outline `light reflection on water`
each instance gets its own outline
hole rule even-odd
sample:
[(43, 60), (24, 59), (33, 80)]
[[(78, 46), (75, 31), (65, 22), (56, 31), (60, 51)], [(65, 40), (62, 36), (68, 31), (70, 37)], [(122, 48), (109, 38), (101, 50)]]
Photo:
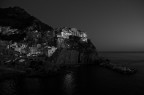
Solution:
[(20, 78), (16, 80), (15, 79), (7, 80), (0, 82), (0, 95), (20, 95), (18, 94), (23, 95), (44, 95), (42, 94), (46, 95), (43, 93), (52, 94), (56, 94), (58, 93), (60, 95), (74, 95), (73, 92), (74, 92), (75, 84), (74, 80), (74, 75), (72, 71), (71, 72), (65, 73), (61, 75), (47, 77), (45, 78)]
[[(140, 71), (135, 75), (127, 76), (111, 71), (107, 69), (96, 66), (84, 67), (76, 69), (75, 71), (73, 70), (70, 72), (49, 76), (45, 78), (20, 78), (12, 80), (5, 80), (1, 82), (0, 83), (0, 95), (48, 95), (90, 95), (94, 93), (94, 94), (101, 93), (101, 95), (144, 95), (143, 89), (144, 87), (144, 77), (143, 75), (144, 61), (143, 61), (133, 65), (138, 67), (136, 68)], [(132, 57), (131, 56), (135, 55), (134, 53), (133, 55), (126, 57), (127, 56), (120, 54), (122, 55), (111, 54), (113, 55), (106, 55), (108, 56), (114, 60), (117, 59), (122, 59), (118, 57), (119, 56), (124, 58), (128, 58), (128, 59), (128, 61), (133, 62), (133, 60), (139, 60), (139, 57)], [(123, 60), (121, 61), (123, 62), (119, 64), (122, 64), (128, 62)], [(143, 57), (143, 54), (141, 54), (139, 55), (142, 60)], [(46, 93), (47, 94), (42, 94), (42, 93)], [(138, 54), (136, 54), (136, 55), (138, 56)], [(132, 59), (130, 60), (129, 60), (130, 58)], [(119, 62), (119, 61), (120, 60), (116, 61)]]
[(16, 95), (16, 84), (14, 83), (17, 83), (13, 80), (6, 80), (0, 83), (0, 95)]
[(63, 83), (65, 90), (66, 94), (69, 95), (73, 95), (75, 86), (74, 80), (74, 76), (73, 72), (69, 72), (71, 73), (67, 73), (64, 77), (64, 85)]

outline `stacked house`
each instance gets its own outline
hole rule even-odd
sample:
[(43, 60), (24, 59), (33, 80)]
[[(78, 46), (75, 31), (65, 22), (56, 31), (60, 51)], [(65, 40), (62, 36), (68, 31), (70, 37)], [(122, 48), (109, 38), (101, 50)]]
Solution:
[(59, 33), (57, 33), (57, 39), (58, 37), (57, 41), (58, 47), (66, 48), (66, 46), (69, 46), (65, 44), (65, 40), (68, 40), (70, 36), (73, 36), (80, 37), (81, 41), (86, 42), (87, 42), (87, 34), (84, 32), (80, 32), (82, 31), (75, 29), (77, 28), (70, 28), (64, 27), (64, 29), (63, 27)]

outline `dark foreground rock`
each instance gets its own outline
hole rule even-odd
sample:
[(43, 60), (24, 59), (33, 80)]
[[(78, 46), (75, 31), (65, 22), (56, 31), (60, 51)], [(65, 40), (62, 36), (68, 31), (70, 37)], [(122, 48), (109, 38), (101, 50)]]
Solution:
[(0, 66), (1, 66), (0, 70), (7, 73), (12, 72), (14, 75), (18, 73), (33, 76), (31, 75), (42, 74), (48, 74), (48, 73), (57, 71), (71, 67), (79, 66), (85, 64), (89, 65), (92, 64), (98, 65), (104, 67), (120, 72), (124, 73), (129, 74), (135, 73), (136, 69), (131, 69), (113, 64), (111, 64), (109, 60), (98, 56), (98, 54), (96, 48), (92, 43), (90, 39), (87, 38), (87, 34), (83, 31), (79, 30), (75, 28), (67, 28), (69, 27), (57, 28), (55, 29), (50, 26), (46, 24), (45, 24), (36, 18), (27, 13), (25, 10), (18, 7), (12, 7), (8, 8), (1, 8), (0, 11), (0, 58), (1, 58), (0, 62)]

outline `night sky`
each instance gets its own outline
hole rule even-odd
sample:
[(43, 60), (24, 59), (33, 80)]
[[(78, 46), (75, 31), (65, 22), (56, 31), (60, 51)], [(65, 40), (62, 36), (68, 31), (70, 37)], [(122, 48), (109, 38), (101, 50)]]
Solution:
[(19, 6), (23, 8), (27, 11), (32, 15), (36, 17), (45, 23), (55, 28), (58, 27), (63, 27), (65, 26), (70, 27), (74, 27), (87, 32), (88, 36), (92, 41), (95, 45), (98, 51), (144, 51), (144, 1), (142, 0), (1, 0), (0, 3), (0, 7)]

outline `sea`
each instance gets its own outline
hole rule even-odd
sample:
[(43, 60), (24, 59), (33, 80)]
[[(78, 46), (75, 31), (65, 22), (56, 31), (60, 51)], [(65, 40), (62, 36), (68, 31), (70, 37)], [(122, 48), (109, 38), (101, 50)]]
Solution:
[(131, 75), (127, 75), (116, 72), (106, 68), (95, 65), (87, 66), (82, 66), (75, 68), (69, 69), (57, 74), (49, 75), (45, 77), (30, 77), (24, 78), (10, 79), (4, 80), (0, 82), (0, 95), (144, 95), (144, 53), (142, 52), (99, 52), (99, 56), (101, 56), (107, 58), (112, 62), (110, 63), (126, 66), (137, 69), (136, 73)]

